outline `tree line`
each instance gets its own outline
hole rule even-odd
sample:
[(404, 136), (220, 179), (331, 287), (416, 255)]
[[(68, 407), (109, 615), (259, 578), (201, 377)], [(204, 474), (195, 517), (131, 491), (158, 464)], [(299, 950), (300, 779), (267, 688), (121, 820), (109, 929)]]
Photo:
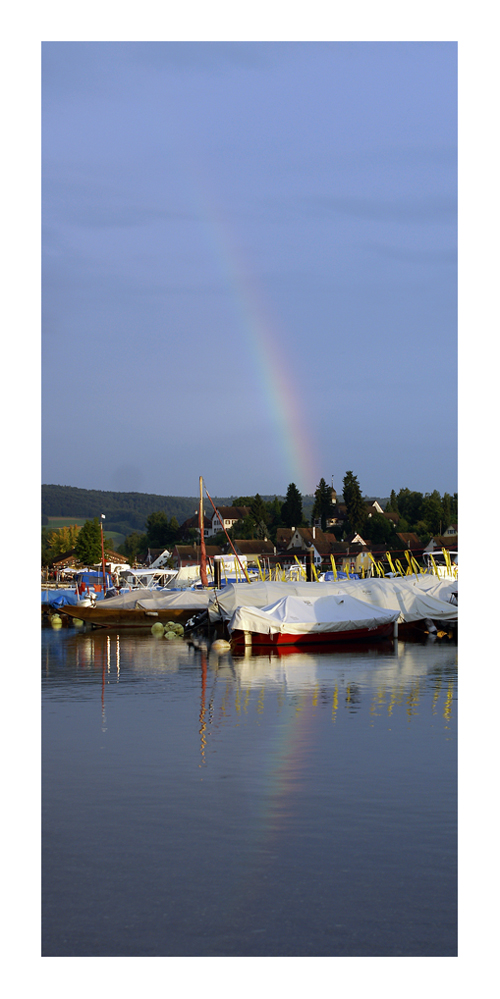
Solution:
[[(303, 497), (295, 483), (289, 483), (285, 497), (264, 498), (259, 495), (234, 497), (229, 501), (217, 501), (219, 506), (230, 505), (248, 508), (248, 514), (234, 525), (228, 533), (232, 539), (270, 539), (275, 545), (278, 528), (309, 526), (319, 522), (323, 531), (332, 533), (337, 541), (344, 541), (357, 532), (366, 540), (394, 547), (401, 547), (393, 521), (376, 512), (369, 516), (368, 501), (363, 497), (357, 476), (349, 470), (343, 478), (343, 503), (345, 507), (345, 518), (338, 524), (329, 526), (329, 522), (339, 511), (332, 501), (332, 489), (322, 477), (314, 493), (309, 524), (303, 513)], [(425, 545), (433, 535), (440, 535), (450, 524), (458, 522), (458, 495), (445, 493), (441, 496), (437, 490), (425, 494), (403, 488), (397, 493), (392, 490), (384, 511), (398, 513), (397, 532), (415, 532)], [(172, 549), (176, 543), (198, 543), (199, 535), (195, 528), (183, 529), (175, 515), (170, 516), (162, 509), (151, 511), (145, 518), (144, 530), (129, 530), (117, 551), (131, 561), (142, 560), (150, 549)], [(68, 527), (53, 531), (42, 530), (42, 560), (45, 565), (57, 555), (73, 548), (80, 561), (92, 564), (101, 561), (101, 538), (99, 517), (87, 520), (82, 528)], [(211, 544), (222, 545), (228, 541), (223, 531), (209, 539)], [(184, 519), (191, 517), (196, 501), (194, 497)], [(107, 530), (115, 530), (114, 524), (106, 522)], [(107, 549), (111, 549), (111, 542), (106, 542)]]
[[(343, 480), (343, 494), (340, 498), (345, 506), (346, 518), (338, 525), (328, 526), (328, 522), (335, 516), (336, 508), (332, 501), (332, 490), (323, 477), (315, 490), (310, 521), (305, 518), (303, 512), (303, 497), (295, 483), (289, 483), (284, 501), (276, 496), (272, 499), (265, 499), (258, 494), (232, 498), (231, 505), (248, 508), (248, 514), (232, 526), (228, 533), (231, 539), (270, 539), (275, 545), (278, 529), (309, 526), (319, 521), (322, 531), (334, 534), (337, 541), (345, 540), (357, 532), (366, 540), (401, 547), (401, 541), (395, 537), (396, 529), (393, 521), (376, 512), (369, 516), (368, 502), (362, 495), (357, 476), (349, 470)], [(397, 532), (415, 532), (426, 545), (431, 536), (442, 533), (450, 524), (458, 522), (458, 496), (445, 493), (442, 497), (437, 491), (425, 494), (403, 488), (396, 494), (393, 489), (384, 511), (399, 513)], [(174, 517), (170, 519), (160, 510), (147, 517), (145, 534), (134, 532), (127, 537), (120, 551), (128, 557), (135, 558), (149, 548), (171, 548), (181, 541), (195, 543), (199, 541), (198, 531), (192, 527), (184, 534)], [(210, 545), (224, 545), (228, 539), (222, 531), (210, 538)]]

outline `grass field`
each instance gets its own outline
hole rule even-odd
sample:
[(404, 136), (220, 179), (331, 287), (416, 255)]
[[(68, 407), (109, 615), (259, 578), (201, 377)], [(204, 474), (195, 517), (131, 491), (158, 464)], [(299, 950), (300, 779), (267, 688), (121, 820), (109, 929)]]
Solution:
[(88, 518), (64, 517), (48, 517), (48, 525), (46, 525), (48, 530), (53, 530), (76, 525), (82, 527)]

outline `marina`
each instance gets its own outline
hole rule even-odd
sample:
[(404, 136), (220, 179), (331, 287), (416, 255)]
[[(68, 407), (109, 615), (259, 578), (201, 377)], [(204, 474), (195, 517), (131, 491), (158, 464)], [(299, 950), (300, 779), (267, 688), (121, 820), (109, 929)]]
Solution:
[[(259, 11), (245, 11), (243, 38), (228, 42), (228, 10), (200, 10), (201, 35), (168, 29), (168, 40), (82, 41), (44, 41), (35, 60), (41, 82), (42, 291), (41, 688), (34, 729), (41, 746), (41, 906), (26, 908), (25, 886), (40, 883), (25, 852), (38, 807), (37, 749), (25, 748), (24, 703), (38, 694), (23, 682), (40, 616), (13, 606), (10, 573), (9, 631), (13, 641), (9, 753), (35, 775), (34, 794), (7, 760), (11, 838), (19, 843), (19, 860), (6, 851), (15, 891), (8, 907), (14, 982), (23, 990), (33, 913), (37, 954), (52, 996), (75, 991), (189, 995), (203, 984), (211, 992), (336, 990), (440, 994), (454, 985), (458, 957), (474, 957), (475, 984), (484, 977), (494, 924), (478, 894), (491, 891), (493, 806), (484, 733), (495, 731), (481, 701), (493, 706), (491, 654), (465, 657), (470, 696), (461, 700), (462, 767), (470, 789), (459, 800), (474, 832), (460, 823), (460, 874), (458, 878), (458, 588), (459, 516), (457, 450), (457, 40), (423, 40), (414, 14), (408, 41), (399, 41), (393, 11), (366, 11), (367, 40), (292, 40), (260, 41)], [(18, 533), (33, 521), (19, 505), (37, 494), (38, 457), (28, 450), (16, 464), (29, 474), (10, 505), (6, 531), (16, 539), (15, 567), (32, 556), (31, 541)], [(465, 633), (492, 640), (488, 565), (476, 567), (477, 611), (469, 601), (472, 572), (466, 560)], [(15, 331), (23, 379), (38, 358)], [(336, 958), (425, 958), (423, 962), (346, 963)], [(484, 499), (478, 469), (469, 464), (467, 486)], [(164, 961), (61, 961), (44, 958), (149, 958)], [(471, 900), (462, 862), (467, 851), (473, 856)], [(31, 297), (13, 286), (14, 314)], [(204, 963), (200, 958), (289, 959)], [(23, 799), (31, 809), (26, 823), (16, 809)], [(475, 925), (473, 947), (463, 917)], [(273, 29), (266, 8), (265, 39)]]

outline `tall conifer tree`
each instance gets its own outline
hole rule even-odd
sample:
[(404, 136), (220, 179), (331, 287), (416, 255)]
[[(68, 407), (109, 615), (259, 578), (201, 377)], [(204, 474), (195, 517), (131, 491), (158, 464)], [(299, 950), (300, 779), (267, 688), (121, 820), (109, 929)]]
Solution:
[(285, 501), (281, 508), (282, 518), (286, 527), (296, 527), (301, 525), (303, 517), (302, 508), (302, 496), (294, 482), (290, 483), (288, 487)]
[(366, 508), (362, 496), (357, 477), (351, 471), (347, 471), (346, 475), (343, 480), (343, 495), (347, 510), (347, 516), (353, 531), (357, 532), (361, 532), (366, 519)]
[(315, 492), (315, 499), (312, 512), (312, 520), (320, 518), (322, 531), (325, 531), (327, 519), (332, 516), (333, 508), (332, 502), (331, 489), (327, 484), (324, 478), (321, 478), (319, 483)]

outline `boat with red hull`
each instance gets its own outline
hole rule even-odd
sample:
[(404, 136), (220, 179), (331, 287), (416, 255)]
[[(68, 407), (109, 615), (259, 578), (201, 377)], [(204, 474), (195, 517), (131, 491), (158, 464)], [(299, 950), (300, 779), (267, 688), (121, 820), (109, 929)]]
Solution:
[[(263, 648), (289, 646), (296, 646), (355, 642), (359, 641), (363, 642), (391, 638), (394, 634), (394, 623), (390, 622), (374, 628), (357, 628), (350, 631), (321, 632), (298, 634), (279, 632), (265, 634), (255, 632), (251, 633), (235, 629), (231, 634), (231, 645), (235, 650), (251, 644), (253, 648)], [(250, 633), (251, 639), (250, 643), (247, 637)]]
[(373, 607), (348, 594), (313, 596), (309, 598), (293, 595), (286, 596), (266, 607), (238, 606), (234, 612), (228, 626), (233, 648), (248, 647), (267, 647), (321, 645), (339, 642), (368, 641), (384, 639), (397, 634), (398, 610)]

